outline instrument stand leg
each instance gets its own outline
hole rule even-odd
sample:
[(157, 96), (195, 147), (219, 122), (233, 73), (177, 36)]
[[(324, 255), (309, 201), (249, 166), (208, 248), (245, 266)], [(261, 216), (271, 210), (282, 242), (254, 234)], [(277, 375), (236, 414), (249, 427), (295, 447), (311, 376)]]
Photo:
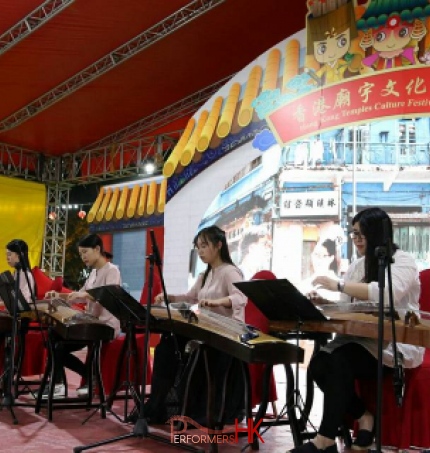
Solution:
[[(102, 415), (102, 418), (106, 418), (106, 412), (107, 412), (114, 416), (119, 422), (124, 422), (111, 408), (111, 404), (109, 404), (109, 398), (107, 401), (105, 398), (105, 394), (102, 377), (101, 378), (100, 363), (101, 343), (91, 346), (93, 347), (91, 364), (90, 377), (91, 379), (93, 374), (95, 374), (96, 379), (99, 390), (100, 404), (95, 409), (82, 423), (83, 425), (88, 421), (100, 410)], [(120, 369), (122, 366), (122, 361), (119, 365)]]
[[(119, 390), (125, 387), (124, 404), (124, 415), (123, 422), (129, 422), (137, 419), (140, 407), (143, 402), (145, 395), (145, 389), (139, 390), (138, 375), (137, 375), (139, 367), (138, 350), (135, 325), (129, 321), (126, 328), (126, 335), (118, 363), (118, 367), (113, 387), (108, 399), (107, 402), (108, 407), (111, 407)], [(128, 403), (130, 395), (133, 398), (135, 406), (133, 410), (128, 414)], [(122, 368), (124, 364), (125, 359), (125, 364), (126, 380), (121, 383), (120, 381)], [(131, 376), (132, 372), (133, 368), (133, 376)], [(134, 365), (132, 369), (132, 364)]]
[[(16, 371), (14, 383), (14, 393), (17, 398), (22, 394), (30, 394), (35, 400), (37, 397), (37, 390), (32, 389), (31, 385), (36, 385), (40, 386), (41, 382), (41, 378), (34, 380), (27, 380), (22, 377), (22, 370), (24, 358), (26, 354), (26, 339), (29, 332), (28, 327), (23, 326), (23, 322), (27, 319), (21, 319), (21, 325), (19, 330), (18, 339), (18, 345), (17, 358)], [(31, 404), (26, 404), (20, 403), (20, 406), (26, 405), (31, 406)], [(45, 339), (42, 333), (41, 334), (43, 339), (46, 347)]]
[(15, 403), (15, 399), (12, 391), (13, 387), (13, 377), (15, 373), (14, 366), (14, 362), (12, 359), (12, 352), (14, 348), (12, 344), (15, 340), (12, 336), (6, 336), (5, 343), (5, 362), (4, 371), (0, 378), (2, 384), (3, 390), (3, 398), (0, 406), (0, 410), (2, 410), (4, 406), (8, 408), (12, 416), (13, 424), (18, 424), (18, 421), (16, 417), (14, 412), (13, 407)]
[[(314, 384), (309, 372), (306, 375), (306, 391), (305, 398), (303, 398), (300, 390), (299, 375), (299, 362), (295, 363), (295, 371), (290, 363), (284, 363), (287, 384), (286, 391), (286, 402), (283, 408), (279, 412), (274, 421), (266, 422), (262, 422), (260, 426), (273, 426), (286, 424), (290, 425), (294, 443), (296, 447), (302, 444), (304, 439), (309, 439), (314, 437), (316, 433), (316, 429), (312, 424), (313, 432), (308, 432), (307, 427), (310, 422), (309, 417), (313, 402), (314, 394)], [(263, 385), (262, 400), (254, 420), (254, 426), (260, 423), (264, 417), (268, 403), (270, 378), (272, 370), (272, 366), (267, 365), (263, 377)], [(318, 337), (314, 339), (315, 344), (313, 354), (319, 351), (320, 347), (326, 343), (326, 339), (321, 339)], [(253, 451), (258, 449), (258, 439), (254, 436), (252, 446)], [(288, 416), (288, 420), (280, 420), (286, 412)], [(295, 335), (298, 348), (299, 335)]]

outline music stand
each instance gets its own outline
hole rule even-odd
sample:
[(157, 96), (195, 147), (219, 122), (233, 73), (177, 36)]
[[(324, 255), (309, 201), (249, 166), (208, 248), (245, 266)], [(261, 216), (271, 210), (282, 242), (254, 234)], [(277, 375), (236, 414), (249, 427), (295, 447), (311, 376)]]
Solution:
[[(87, 290), (88, 293), (114, 316), (122, 322), (132, 322), (136, 324), (144, 324), (146, 319), (146, 314), (147, 312), (144, 306), (143, 306), (119, 285), (108, 285)], [(155, 317), (151, 320), (155, 321)]]
[(300, 324), (304, 321), (326, 321), (327, 317), (304, 295), (290, 282), (286, 279), (277, 279), (275, 280), (253, 280), (234, 283), (234, 285), (250, 299), (268, 319), (281, 321), (286, 320), (292, 320), (296, 321)]
[(31, 312), (32, 310), (29, 304), (25, 298), (20, 290), (18, 290), (17, 296), (14, 288), (15, 284), (15, 280), (10, 271), (6, 271), (0, 274), (0, 297), (3, 301), (9, 313), (12, 314), (14, 311), (15, 300), (17, 300), (17, 314), (25, 312)]
[[(137, 350), (135, 337), (136, 333), (136, 325), (144, 325), (147, 315), (147, 310), (126, 291), (119, 285), (108, 285), (87, 290), (88, 293), (121, 322), (124, 327), (126, 334), (125, 343), (127, 350), (127, 360), (126, 364), (127, 376), (127, 384), (125, 398), (124, 420), (120, 421), (127, 421), (128, 413), (127, 404), (129, 393), (131, 394), (136, 404), (142, 404), (139, 390), (136, 386), (136, 380), (131, 383), (129, 379), (130, 369), (130, 365), (129, 361), (132, 353), (137, 354)], [(112, 405), (115, 393), (121, 386), (115, 385), (105, 404), (109, 409)], [(93, 414), (91, 414), (83, 423), (89, 420)], [(118, 419), (120, 418), (111, 411)], [(121, 369), (116, 372), (120, 373)], [(117, 384), (118, 376), (115, 383)]]
[[(286, 321), (295, 321), (297, 325), (294, 336), (296, 340), (297, 348), (299, 344), (301, 326), (304, 321), (326, 321), (328, 318), (304, 295), (287, 279), (277, 279), (275, 280), (253, 280), (234, 283), (235, 286), (246, 295), (269, 320)], [(309, 420), (309, 415), (313, 400), (313, 380), (308, 372), (307, 377), (306, 396), (304, 401), (300, 393), (299, 384), (299, 366), (297, 361), (295, 368), (295, 375), (296, 377), (293, 390), (293, 409), (297, 408), (301, 415), (297, 420), (301, 431), (306, 430), (306, 426)], [(314, 339), (316, 351), (321, 347), (321, 342), (318, 338)], [(290, 375), (294, 376), (292, 370)], [(288, 406), (289, 401), (285, 402)]]

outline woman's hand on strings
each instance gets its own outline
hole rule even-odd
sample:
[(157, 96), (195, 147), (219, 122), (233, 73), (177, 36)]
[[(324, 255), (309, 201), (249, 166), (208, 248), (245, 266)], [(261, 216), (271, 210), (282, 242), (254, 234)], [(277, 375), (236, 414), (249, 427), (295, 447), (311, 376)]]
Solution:
[(332, 291), (336, 291), (338, 290), (337, 286), (338, 282), (339, 281), (326, 276), (318, 276), (312, 281), (312, 285), (317, 286), (315, 287), (321, 288)]
[[(164, 293), (160, 293), (154, 297), (154, 303), (159, 304), (161, 304), (165, 302), (165, 300)], [(174, 302), (175, 300), (175, 296), (171, 295), (167, 295), (168, 301), (170, 302)]]

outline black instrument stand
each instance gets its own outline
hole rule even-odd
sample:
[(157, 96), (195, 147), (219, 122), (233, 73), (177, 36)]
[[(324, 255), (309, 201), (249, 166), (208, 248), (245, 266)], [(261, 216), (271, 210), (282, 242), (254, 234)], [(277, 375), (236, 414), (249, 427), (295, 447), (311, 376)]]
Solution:
[(384, 229), (385, 245), (376, 248), (375, 254), (378, 258), (378, 277), (379, 299), (378, 326), (378, 361), (377, 384), (377, 407), (374, 424), (376, 422), (376, 436), (375, 449), (369, 449), (370, 452), (381, 453), (382, 425), (382, 410), (383, 388), (383, 354), (384, 332), (384, 312), (385, 270), (387, 270), (389, 303), (389, 313), (392, 330), (392, 345), (394, 358), (393, 379), (394, 390), (398, 406), (402, 405), (404, 389), (404, 374), (402, 365), (399, 360), (397, 346), (395, 328), (395, 315), (393, 295), (392, 290), (391, 263), (393, 262), (392, 245), (387, 225), (384, 223)]
[[(154, 264), (156, 262), (159, 270), (166, 302), (167, 304), (167, 296), (161, 272), (161, 261), (155, 239), (153, 230), (150, 230), (151, 236), (153, 253), (147, 256), (149, 263), (149, 280), (145, 322), (145, 337), (143, 353), (141, 384), (142, 395), (144, 395), (146, 387), (146, 380), (149, 357), (149, 347), (150, 325), (152, 297), (154, 274)], [(134, 427), (130, 433), (83, 446), (78, 446), (73, 449), (74, 453), (78, 453), (85, 450), (131, 438), (149, 438), (162, 443), (190, 451), (202, 451), (191, 446), (171, 443), (170, 438), (150, 433), (147, 420), (144, 413), (144, 405), (142, 400), (139, 409), (139, 415)]]
[(15, 415), (13, 408), (15, 404), (15, 397), (13, 391), (13, 383), (15, 372), (15, 361), (16, 339), (18, 328), (18, 299), (20, 292), (20, 276), (22, 267), (20, 262), (15, 264), (16, 272), (16, 276), (14, 284), (14, 291), (15, 299), (12, 304), (12, 328), (10, 337), (6, 337), (5, 364), (5, 369), (2, 377), (4, 384), (4, 393), (1, 408), (6, 407), (10, 410), (13, 420), (13, 424), (18, 424), (18, 421)]
[[(141, 404), (141, 396), (139, 390), (136, 386), (137, 379), (130, 381), (132, 355), (137, 354), (136, 337), (136, 332), (135, 323), (132, 321), (127, 321), (125, 331), (124, 347), (125, 349), (126, 358), (121, 357), (119, 361), (119, 365), (113, 388), (108, 398), (99, 405), (82, 423), (82, 426), (93, 417), (97, 411), (104, 410), (108, 412), (116, 418), (119, 422), (125, 423), (129, 421), (131, 414), (128, 413), (128, 401), (130, 394), (132, 397), (137, 407)], [(121, 386), (125, 386), (124, 405), (124, 417), (123, 419), (111, 409), (116, 395), (116, 394)], [(124, 360), (126, 361), (125, 365), (126, 371), (126, 381), (122, 383), (119, 382), (120, 378), (119, 378)], [(135, 374), (137, 371), (135, 368)]]

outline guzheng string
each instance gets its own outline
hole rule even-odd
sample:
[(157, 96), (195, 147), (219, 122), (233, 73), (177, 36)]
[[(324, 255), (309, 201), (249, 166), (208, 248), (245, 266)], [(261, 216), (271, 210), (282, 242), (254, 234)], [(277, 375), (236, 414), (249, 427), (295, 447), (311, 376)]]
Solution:
[(197, 316), (199, 324), (205, 324), (215, 329), (220, 333), (224, 332), (226, 334), (230, 336), (232, 335), (236, 335), (240, 336), (247, 333), (249, 329), (247, 327), (243, 322), (224, 316), (213, 311), (212, 310), (203, 308), (196, 305), (192, 305), (186, 302), (176, 302), (170, 304), (171, 310), (177, 311), (186, 310), (193, 311)]
[(223, 331), (233, 334), (241, 335), (247, 333), (248, 329), (245, 324), (237, 320), (219, 314), (211, 310), (203, 308), (199, 308), (197, 314), (200, 321), (204, 320), (214, 326)]

